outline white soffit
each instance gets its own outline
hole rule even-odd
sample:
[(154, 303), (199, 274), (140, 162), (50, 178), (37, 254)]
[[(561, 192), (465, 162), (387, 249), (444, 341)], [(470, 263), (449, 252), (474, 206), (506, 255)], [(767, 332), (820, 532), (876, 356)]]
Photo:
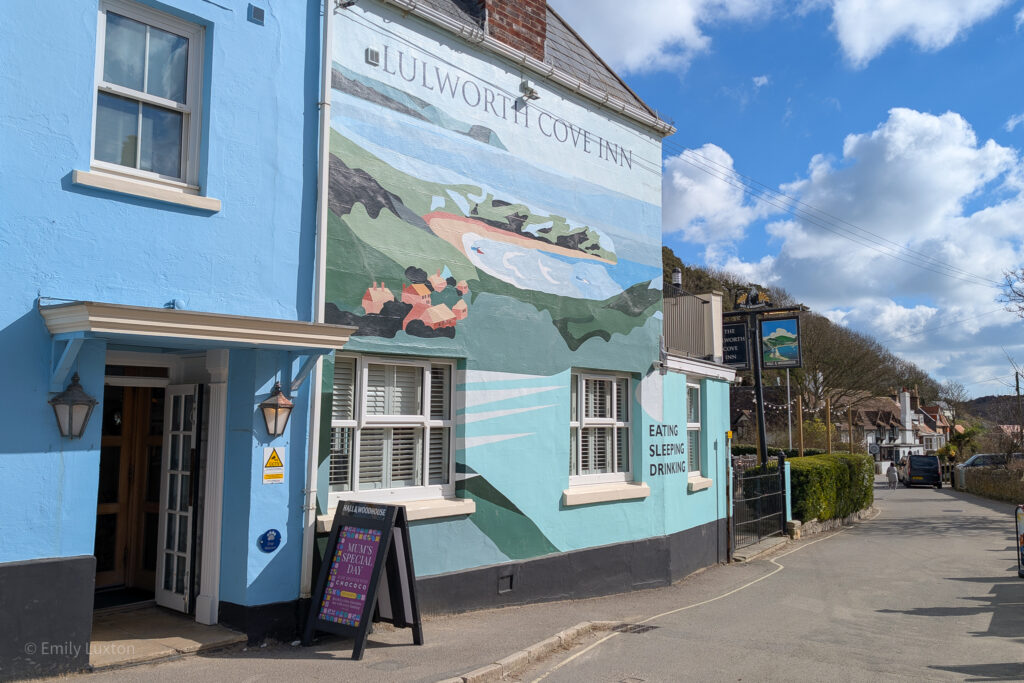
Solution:
[(210, 341), (257, 346), (333, 349), (343, 347), (356, 328), (328, 324), (158, 308), (143, 307), (93, 302), (74, 302), (38, 307), (48, 329), (52, 335), (87, 332), (100, 336), (139, 336), (183, 340)]
[(682, 373), (688, 376), (697, 376), (731, 382), (735, 380), (736, 372), (733, 368), (715, 363), (698, 359), (669, 354), (664, 364), (668, 370)]

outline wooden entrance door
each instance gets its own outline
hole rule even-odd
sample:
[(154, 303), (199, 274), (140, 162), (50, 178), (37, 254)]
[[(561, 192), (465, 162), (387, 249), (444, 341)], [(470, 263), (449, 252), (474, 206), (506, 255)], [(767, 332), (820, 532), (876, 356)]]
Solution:
[(121, 586), (153, 591), (155, 586), (159, 515), (159, 504), (165, 389), (158, 387), (106, 386), (104, 393), (103, 428), (102, 432), (95, 547), (97, 563), (96, 589)]

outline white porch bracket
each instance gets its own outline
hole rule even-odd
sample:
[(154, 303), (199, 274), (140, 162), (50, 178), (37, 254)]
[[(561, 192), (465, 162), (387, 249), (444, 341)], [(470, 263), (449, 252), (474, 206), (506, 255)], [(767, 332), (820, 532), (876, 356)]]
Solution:
[(294, 395), (301, 387), (312, 371), (318, 361), (323, 355), (327, 355), (334, 350), (323, 350), (319, 352), (310, 353), (294, 377), (290, 387), (290, 395)]
[[(53, 339), (51, 343), (51, 373), (49, 391), (53, 393), (58, 393), (64, 391), (68, 375), (76, 360), (84, 341), (82, 335), (63, 340)], [(58, 346), (63, 342), (63, 347), (58, 358)]]

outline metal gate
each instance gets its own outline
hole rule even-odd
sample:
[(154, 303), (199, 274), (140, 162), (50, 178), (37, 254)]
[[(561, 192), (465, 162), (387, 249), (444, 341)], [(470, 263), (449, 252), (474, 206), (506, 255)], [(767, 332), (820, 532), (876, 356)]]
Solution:
[(778, 466), (734, 467), (733, 488), (734, 513), (733, 518), (733, 550), (753, 545), (765, 538), (784, 534), (785, 524), (785, 493)]

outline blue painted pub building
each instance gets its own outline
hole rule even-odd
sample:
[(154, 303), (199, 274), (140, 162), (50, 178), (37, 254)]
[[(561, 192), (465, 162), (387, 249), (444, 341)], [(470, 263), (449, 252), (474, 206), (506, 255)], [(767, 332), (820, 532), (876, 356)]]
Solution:
[[(0, 25), (0, 151), (0, 263), (7, 278), (0, 308), (3, 395), (0, 456), (0, 679), (87, 667), (94, 609), (139, 602), (242, 630), (251, 639), (294, 636), (305, 614), (323, 533), (339, 501), (360, 500), (406, 506), (423, 607), (432, 612), (592, 595), (667, 583), (726, 558), (728, 382), (718, 339), (695, 350), (664, 343), (663, 327), (675, 313), (661, 298), (661, 139), (672, 132), (544, 1), (362, 0), (348, 7), (314, 0), (277, 5), (229, 0), (64, 0), (48, 10), (15, 2)], [(691, 323), (713, 332), (720, 322), (720, 300), (710, 296)], [(284, 396), (292, 405), (284, 427), (265, 421), (264, 408)], [(84, 422), (57, 420), (64, 402), (77, 397)], [(62, 654), (28, 654), (42, 642), (77, 644)]]

